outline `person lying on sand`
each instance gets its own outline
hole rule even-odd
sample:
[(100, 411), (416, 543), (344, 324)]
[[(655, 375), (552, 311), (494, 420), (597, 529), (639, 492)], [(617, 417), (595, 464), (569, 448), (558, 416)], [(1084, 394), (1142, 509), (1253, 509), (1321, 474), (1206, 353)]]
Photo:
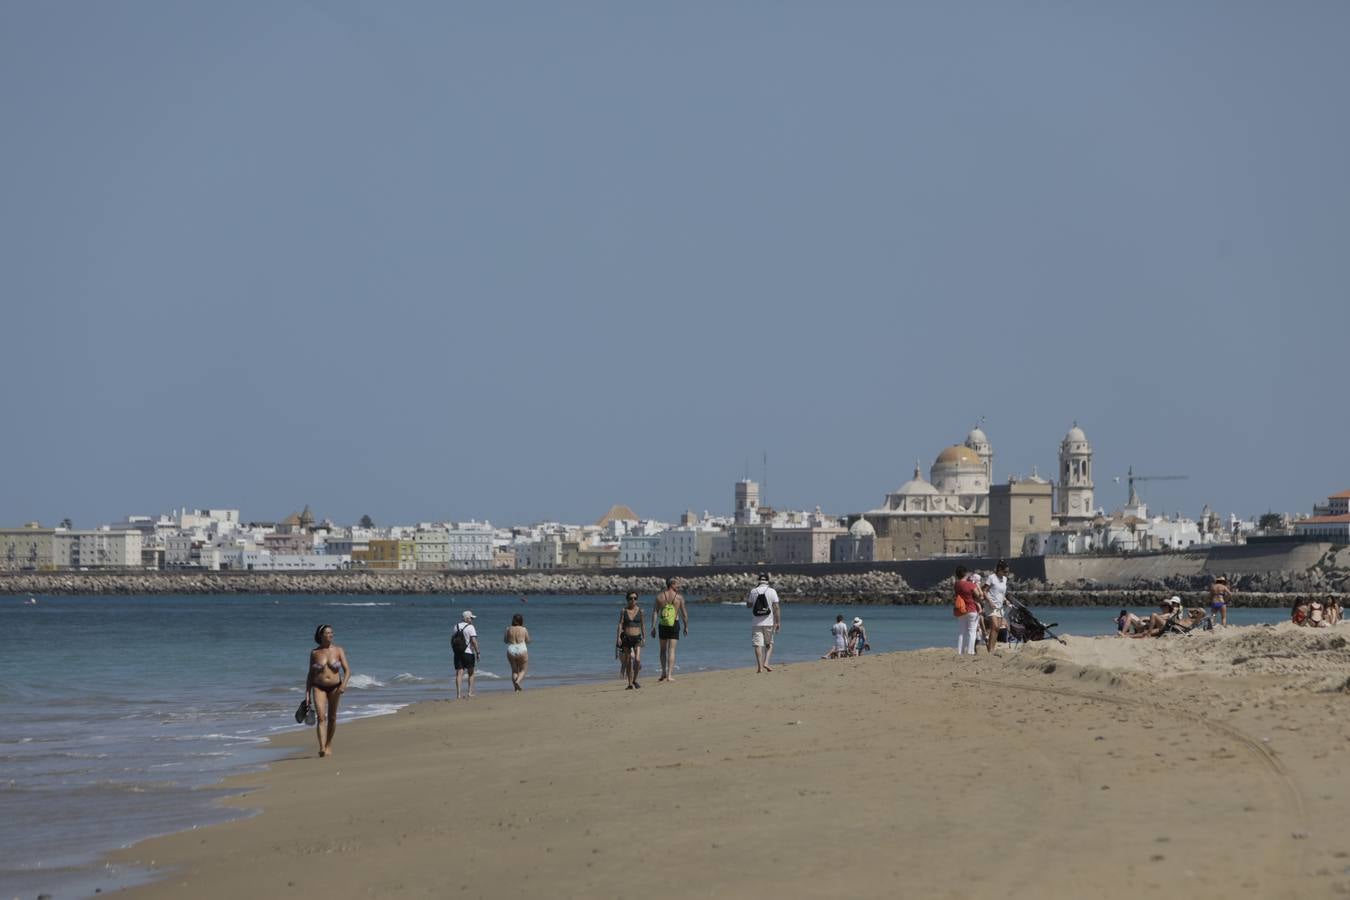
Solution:
[(1117, 631), (1120, 636), (1125, 636), (1133, 634), (1141, 629), (1144, 624), (1144, 620), (1139, 616), (1123, 608), (1115, 621), (1117, 626)]
[(1154, 613), (1149, 618), (1143, 631), (1131, 634), (1130, 638), (1158, 637), (1172, 629), (1186, 633), (1201, 625), (1207, 616), (1204, 610), (1197, 608), (1187, 609), (1183, 615), (1179, 597), (1173, 597), (1162, 604), (1169, 612)]

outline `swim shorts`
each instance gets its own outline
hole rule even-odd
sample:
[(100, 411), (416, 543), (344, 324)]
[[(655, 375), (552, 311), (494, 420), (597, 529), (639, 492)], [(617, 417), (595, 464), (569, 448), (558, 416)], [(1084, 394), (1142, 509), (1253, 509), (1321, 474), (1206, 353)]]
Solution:
[(752, 645), (758, 647), (772, 647), (774, 640), (774, 626), (752, 626)]
[(658, 635), (661, 640), (679, 640), (679, 624), (669, 626), (662, 624), (658, 624)]
[(456, 671), (465, 670), (471, 675), (474, 673), (476, 661), (476, 655), (470, 652), (454, 652), (454, 668)]

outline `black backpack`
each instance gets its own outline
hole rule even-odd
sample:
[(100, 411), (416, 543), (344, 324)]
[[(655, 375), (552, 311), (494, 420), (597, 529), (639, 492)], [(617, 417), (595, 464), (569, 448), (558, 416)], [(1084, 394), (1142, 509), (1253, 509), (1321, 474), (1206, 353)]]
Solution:
[(767, 598), (767, 587), (756, 594), (752, 609), (752, 614), (758, 617), (762, 617), (771, 614), (771, 608), (770, 603)]
[(451, 647), (454, 652), (461, 654), (465, 652), (468, 646), (468, 640), (465, 634), (465, 630), (468, 625), (462, 623), (455, 630), (450, 641)]

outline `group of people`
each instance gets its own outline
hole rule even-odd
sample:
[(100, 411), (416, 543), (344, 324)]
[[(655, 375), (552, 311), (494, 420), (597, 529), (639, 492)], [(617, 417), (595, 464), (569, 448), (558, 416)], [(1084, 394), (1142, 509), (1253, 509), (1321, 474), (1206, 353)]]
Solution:
[[(306, 702), (312, 711), (321, 758), (330, 756), (335, 735), (338, 707), (351, 676), (351, 668), (343, 648), (333, 643), (334, 633), (332, 625), (322, 624), (316, 630), (314, 637), (316, 647), (311, 650), (305, 685)], [(476, 615), (470, 610), (465, 610), (450, 639), (455, 675), (456, 699), (473, 698), (477, 665), (481, 652), (475, 621)], [(513, 689), (521, 692), (528, 667), (528, 646), (531, 640), (522, 614), (514, 614), (503, 636)]]
[(1005, 560), (999, 560), (993, 572), (982, 575), (978, 572), (968, 572), (963, 565), (955, 569), (953, 613), (958, 620), (957, 655), (975, 655), (978, 644), (983, 642), (991, 654), (1002, 637), (1006, 642), (1008, 629), (1008, 566)]
[(832, 648), (821, 658), (826, 659), (834, 659), (858, 656), (869, 649), (862, 617), (855, 617), (850, 625), (845, 624), (845, 616), (837, 615), (835, 624), (831, 626)]
[[(626, 690), (640, 689), (641, 655), (647, 634), (659, 640), (661, 674), (657, 682), (672, 682), (675, 675), (678, 640), (688, 636), (689, 620), (687, 605), (678, 590), (678, 578), (666, 578), (664, 589), (654, 599), (650, 633), (636, 591), (628, 592), (616, 627), (615, 652), (620, 661), (620, 673), (626, 682)], [(751, 614), (751, 642), (755, 652), (757, 673), (773, 671), (770, 662), (775, 637), (781, 628), (781, 608), (779, 598), (767, 574), (761, 574), (755, 587), (748, 593), (745, 602)]]
[(1332, 596), (1324, 602), (1314, 598), (1300, 597), (1295, 603), (1291, 611), (1291, 620), (1297, 625), (1309, 627), (1330, 627), (1339, 623), (1342, 619), (1342, 605), (1339, 598)]
[[(651, 637), (659, 640), (661, 674), (658, 681), (673, 681), (677, 648), (682, 626), (684, 636), (688, 636), (688, 614), (684, 598), (678, 591), (678, 579), (667, 577), (664, 589), (656, 595), (652, 613)], [(626, 680), (628, 690), (642, 688), (638, 678), (642, 666), (641, 651), (647, 634), (643, 612), (638, 604), (639, 594), (635, 591), (629, 591), (626, 596), (626, 606), (621, 610), (615, 642), (615, 652), (620, 661), (621, 676)]]
[(1199, 629), (1206, 629), (1227, 624), (1227, 607), (1232, 595), (1232, 590), (1226, 576), (1220, 575), (1214, 578), (1209, 588), (1209, 612), (1200, 607), (1183, 608), (1181, 597), (1175, 595), (1162, 601), (1158, 611), (1144, 617), (1125, 609), (1121, 609), (1116, 621), (1118, 636), (1135, 638), (1158, 637), (1171, 633), (1184, 634)]

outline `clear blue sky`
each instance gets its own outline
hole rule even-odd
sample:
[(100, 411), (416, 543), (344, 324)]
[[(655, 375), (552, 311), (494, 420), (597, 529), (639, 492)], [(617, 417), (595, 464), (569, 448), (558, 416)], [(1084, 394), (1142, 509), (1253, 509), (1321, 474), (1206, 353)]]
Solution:
[(72, 516), (79, 526), (180, 505), (240, 507), (247, 518), (278, 518), (306, 504), (338, 521), (460, 518), (592, 520), (617, 501), (653, 518), (731, 506), (732, 483), (769, 452), (768, 503), (845, 512), (870, 508), (984, 416), (997, 472), (1054, 471), (1058, 441), (1076, 418), (1095, 445), (1099, 504), (1123, 502), (1113, 473), (1189, 474), (1145, 493), (1168, 510), (1297, 511), (1349, 484), (1345, 348), (1350, 337), (1350, 119), (1345, 113), (1350, 3), (353, 3), (306, 3), (6, 3), (0, 7), (0, 422), (0, 525)]

